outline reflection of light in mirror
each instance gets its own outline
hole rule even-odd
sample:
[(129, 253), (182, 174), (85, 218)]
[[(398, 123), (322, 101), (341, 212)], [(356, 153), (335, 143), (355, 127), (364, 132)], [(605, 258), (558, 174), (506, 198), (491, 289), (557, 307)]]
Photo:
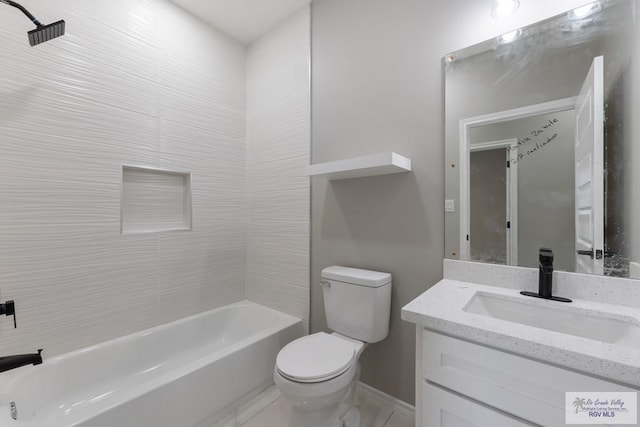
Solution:
[(579, 19), (583, 19), (592, 15), (597, 12), (601, 9), (601, 5), (599, 1), (595, 1), (584, 6), (582, 6), (571, 11), (570, 11), (568, 15), (569, 19), (575, 20)]
[(523, 30), (519, 29), (508, 33), (506, 33), (498, 37), (497, 39), (499, 43), (504, 44), (510, 43), (518, 39), (522, 34), (522, 31)]
[(511, 15), (518, 9), (520, 4), (518, 0), (493, 0), (492, 5), (492, 16), (498, 19), (507, 17)]

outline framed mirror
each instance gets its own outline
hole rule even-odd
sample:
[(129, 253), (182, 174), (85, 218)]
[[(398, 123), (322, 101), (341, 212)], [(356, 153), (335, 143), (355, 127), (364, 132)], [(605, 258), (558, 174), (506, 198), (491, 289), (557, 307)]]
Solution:
[(531, 267), (538, 267), (538, 248), (548, 247), (555, 253), (555, 268), (560, 270), (640, 279), (640, 158), (640, 52), (638, 48), (635, 0), (611, 0), (593, 2), (563, 14), (447, 55), (443, 60), (445, 75), (445, 183), (445, 251), (448, 258)]

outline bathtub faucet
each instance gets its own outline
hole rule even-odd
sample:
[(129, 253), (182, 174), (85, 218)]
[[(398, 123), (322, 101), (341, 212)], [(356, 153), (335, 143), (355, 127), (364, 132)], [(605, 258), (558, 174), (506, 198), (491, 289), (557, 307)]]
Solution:
[(24, 366), (29, 365), (38, 365), (42, 363), (42, 359), (41, 354), (43, 350), (38, 348), (38, 353), (17, 355), (10, 356), (0, 357), (0, 372), (3, 372), (14, 369)]

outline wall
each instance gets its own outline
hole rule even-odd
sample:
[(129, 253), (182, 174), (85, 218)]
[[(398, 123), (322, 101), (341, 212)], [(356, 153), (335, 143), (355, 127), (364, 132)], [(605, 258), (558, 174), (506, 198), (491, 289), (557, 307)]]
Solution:
[(247, 86), (250, 210), (248, 258), (247, 294), (249, 299), (307, 320), (309, 316), (309, 285), (310, 251), (309, 232), (310, 223), (309, 200), (310, 183), (304, 172), (310, 156), (310, 52), (309, 7), (304, 7), (249, 47), (247, 59)]
[(320, 271), (327, 266), (342, 265), (389, 272), (393, 275), (392, 303), (390, 333), (386, 340), (367, 349), (362, 356), (362, 380), (372, 386), (407, 401), (413, 400), (414, 328), (400, 319), (400, 308), (442, 277), (442, 252), (443, 146), (441, 142), (440, 79), (440, 60), (428, 60), (429, 3), (420, 0), (384, 1), (359, 1), (324, 0), (312, 2), (312, 117), (312, 161), (316, 163), (388, 151), (395, 151), (413, 160), (413, 173), (338, 181), (316, 178), (312, 179), (312, 269), (311, 280), (312, 316), (312, 331), (326, 330), (326, 326), (320, 281)]
[(414, 401), (414, 326), (400, 320), (401, 307), (441, 279), (444, 238), (443, 222), (444, 174), (443, 92), (441, 58), (447, 53), (582, 4), (582, 0), (523, 2), (519, 13), (512, 20), (496, 21), (490, 17), (491, 1), (452, 0), (447, 2), (364, 0), (315, 0), (312, 4), (312, 162), (316, 163), (392, 150), (412, 158), (414, 171), (406, 174), (330, 182), (319, 178), (312, 179), (311, 331), (327, 330), (319, 281), (321, 268), (335, 264), (390, 271), (393, 275), (393, 295), (390, 334), (386, 340), (367, 349), (362, 357), (362, 381), (407, 402)]

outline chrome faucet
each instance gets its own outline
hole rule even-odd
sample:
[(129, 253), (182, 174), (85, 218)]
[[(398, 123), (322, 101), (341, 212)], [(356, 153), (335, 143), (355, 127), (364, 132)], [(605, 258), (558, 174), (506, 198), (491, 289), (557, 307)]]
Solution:
[(41, 354), (43, 350), (39, 348), (38, 353), (17, 355), (10, 356), (0, 357), (0, 372), (3, 372), (14, 369), (24, 366), (29, 365), (37, 365), (42, 364), (42, 359)]
[(572, 300), (566, 298), (554, 296), (552, 295), (553, 283), (553, 264), (554, 256), (552, 250), (547, 248), (540, 248), (539, 253), (539, 288), (537, 294), (532, 292), (522, 291), (522, 295), (562, 302), (572, 302)]

